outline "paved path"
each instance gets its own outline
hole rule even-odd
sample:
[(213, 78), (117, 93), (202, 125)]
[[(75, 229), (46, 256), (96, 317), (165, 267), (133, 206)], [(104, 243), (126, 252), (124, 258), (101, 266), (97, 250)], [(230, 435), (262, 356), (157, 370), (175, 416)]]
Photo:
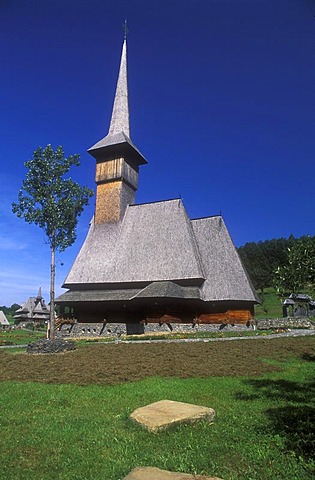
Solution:
[(26, 348), (27, 346), (27, 344), (24, 344), (20, 345), (2, 345), (1, 344), (0, 349), (11, 348)]
[[(310, 330), (308, 329), (296, 329), (289, 332), (252, 336), (248, 336), (240, 337), (242, 336), (228, 337), (204, 338), (194, 338), (172, 339), (166, 339), (134, 340), (117, 340), (102, 342), (103, 341), (95, 342), (95, 344), (106, 344), (121, 343), (125, 344), (136, 343), (186, 343), (203, 342), (205, 343), (219, 341), (251, 340), (266, 339), (280, 338), (287, 337), (291, 337), (310, 336), (315, 335), (315, 329)], [(27, 348), (27, 343), (22, 345), (8, 345), (0, 346), (0, 349), (7, 348)], [(67, 338), (70, 340), (72, 338)]]
[(315, 330), (300, 329), (298, 330), (293, 330), (289, 332), (280, 333), (274, 334), (261, 335), (253, 336), (246, 336), (242, 337), (238, 336), (233, 337), (199, 338), (171, 339), (141, 340), (133, 341), (120, 340), (119, 343), (175, 343), (181, 343), (202, 342), (206, 343), (208, 342), (223, 341), (246, 340), (270, 339), (282, 337), (291, 337), (306, 336), (315, 335)]

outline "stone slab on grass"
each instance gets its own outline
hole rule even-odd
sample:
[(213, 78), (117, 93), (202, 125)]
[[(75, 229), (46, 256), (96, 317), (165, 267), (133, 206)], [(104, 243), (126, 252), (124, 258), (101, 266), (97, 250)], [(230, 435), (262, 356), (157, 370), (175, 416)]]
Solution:
[(155, 432), (166, 428), (172, 425), (180, 423), (193, 423), (201, 419), (207, 419), (210, 423), (214, 418), (215, 412), (212, 408), (174, 401), (168, 400), (162, 400), (135, 410), (130, 416), (133, 421), (144, 427), (151, 432)]
[(223, 480), (217, 477), (212, 477), (200, 475), (193, 475), (184, 473), (176, 472), (171, 472), (152, 467), (139, 467), (132, 470), (123, 480)]

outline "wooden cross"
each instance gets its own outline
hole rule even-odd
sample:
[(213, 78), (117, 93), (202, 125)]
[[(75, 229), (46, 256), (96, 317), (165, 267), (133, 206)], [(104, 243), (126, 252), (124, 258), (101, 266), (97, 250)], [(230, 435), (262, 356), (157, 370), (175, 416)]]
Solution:
[(123, 25), (124, 36), (124, 40), (126, 40), (127, 36), (127, 35), (129, 32), (127, 24), (127, 19), (125, 19), (125, 21)]

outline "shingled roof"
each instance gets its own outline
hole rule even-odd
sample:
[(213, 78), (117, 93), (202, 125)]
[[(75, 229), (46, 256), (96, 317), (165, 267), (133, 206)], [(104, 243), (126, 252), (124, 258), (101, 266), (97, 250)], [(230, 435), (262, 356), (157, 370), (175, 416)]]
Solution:
[(135, 289), (131, 288), (127, 289), (111, 289), (102, 288), (98, 289), (87, 289), (70, 291), (66, 292), (58, 297), (58, 302), (90, 302), (127, 301), (132, 299), (137, 293), (141, 292), (140, 288)]
[(138, 292), (131, 300), (135, 299), (146, 298), (156, 298), (191, 299), (200, 299), (200, 291), (198, 287), (182, 286), (170, 281), (161, 281), (159, 282), (153, 282)]
[(5, 315), (3, 311), (1, 309), (0, 312), (0, 325), (5, 326), (11, 325), (10, 324)]
[(180, 199), (170, 201), (128, 206), (123, 221), (115, 224), (91, 225), (88, 236), (64, 284), (65, 287), (82, 283), (86, 284), (147, 282), (170, 280), (195, 279), (203, 280), (204, 276), (195, 239), (191, 225), (182, 202)]
[[(185, 298), (200, 298), (205, 301), (218, 300), (240, 300), (257, 301), (255, 295), (221, 216), (195, 220), (189, 219), (181, 199), (129, 206), (122, 222), (98, 225), (91, 224), (89, 233), (64, 284), (64, 287), (85, 289), (97, 285), (103, 290), (114, 284), (119, 288), (145, 285), (150, 287), (140, 289), (133, 294), (135, 298), (153, 297), (157, 296)], [(184, 286), (200, 287), (188, 292), (180, 288), (180, 284)], [(113, 292), (108, 294), (112, 298)]]
[(200, 219), (192, 220), (192, 226), (198, 246), (205, 275), (205, 281), (201, 289), (201, 298), (206, 301), (226, 300), (259, 301), (249, 279), (221, 215)]
[(26, 302), (22, 304), (20, 308), (15, 312), (14, 319), (19, 320), (48, 320), (49, 318), (50, 307), (46, 305), (45, 301), (42, 296), (41, 289), (40, 287), (38, 292), (37, 297), (30, 297)]

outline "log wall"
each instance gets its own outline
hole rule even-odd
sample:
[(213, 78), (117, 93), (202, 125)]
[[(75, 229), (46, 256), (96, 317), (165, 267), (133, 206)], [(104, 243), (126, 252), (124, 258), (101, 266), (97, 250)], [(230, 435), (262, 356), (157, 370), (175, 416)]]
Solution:
[(197, 317), (197, 322), (201, 324), (215, 324), (219, 323), (240, 324), (245, 324), (252, 319), (251, 311), (247, 310), (229, 310), (224, 313), (210, 313), (202, 314)]

